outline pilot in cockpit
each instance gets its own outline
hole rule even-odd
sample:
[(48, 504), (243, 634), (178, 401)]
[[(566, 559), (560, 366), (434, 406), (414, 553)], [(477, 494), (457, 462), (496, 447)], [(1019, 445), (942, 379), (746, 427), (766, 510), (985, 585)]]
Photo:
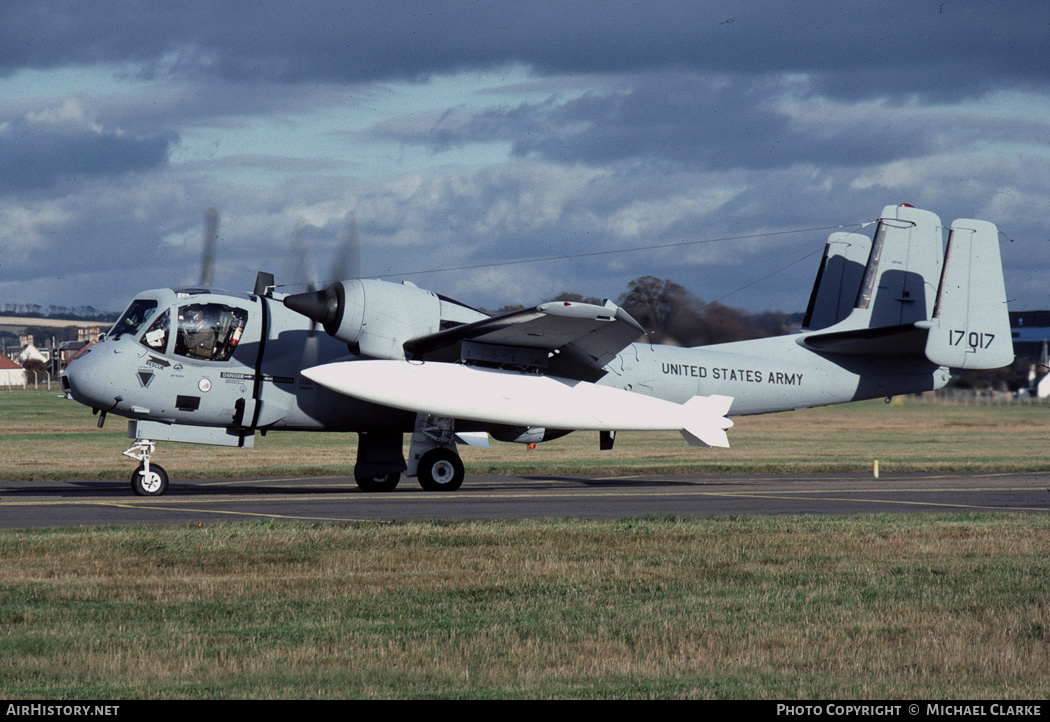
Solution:
[(208, 322), (201, 308), (190, 306), (183, 317), (180, 317), (180, 338), (185, 348), (185, 355), (195, 358), (206, 359), (211, 359), (214, 355), (216, 343), (216, 332), (212, 324)]

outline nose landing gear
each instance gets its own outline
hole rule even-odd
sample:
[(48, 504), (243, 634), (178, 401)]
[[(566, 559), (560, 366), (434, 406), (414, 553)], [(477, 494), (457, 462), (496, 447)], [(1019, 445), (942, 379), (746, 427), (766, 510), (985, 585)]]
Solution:
[(155, 443), (147, 439), (138, 439), (134, 445), (121, 454), (141, 462), (139, 466), (131, 476), (131, 486), (133, 493), (139, 496), (161, 496), (166, 492), (168, 485), (168, 476), (165, 470), (158, 464), (151, 463), (150, 459), (155, 449)]

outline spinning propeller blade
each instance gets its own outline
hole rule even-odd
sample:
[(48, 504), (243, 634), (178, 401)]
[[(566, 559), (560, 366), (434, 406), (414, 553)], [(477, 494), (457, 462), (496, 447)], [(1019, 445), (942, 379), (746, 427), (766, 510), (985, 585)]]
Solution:
[(361, 277), (361, 245), (360, 236), (355, 214), (351, 211), (345, 216), (336, 258), (333, 268), (332, 281), (356, 279)]
[(214, 265), (214, 254), (217, 241), (219, 221), (219, 215), (216, 209), (212, 207), (207, 209), (205, 216), (205, 223), (203, 237), (203, 247), (200, 278), (200, 285), (207, 287), (212, 285)]

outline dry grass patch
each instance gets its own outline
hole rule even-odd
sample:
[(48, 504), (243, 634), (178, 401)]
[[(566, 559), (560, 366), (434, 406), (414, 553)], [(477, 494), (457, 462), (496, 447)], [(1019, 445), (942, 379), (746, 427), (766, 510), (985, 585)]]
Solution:
[[(898, 406), (876, 401), (737, 419), (730, 433), (731, 449), (699, 449), (688, 446), (677, 433), (620, 433), (614, 451), (600, 452), (596, 433), (579, 432), (528, 450), (522, 445), (494, 442), (491, 449), (460, 447), (469, 473), (534, 474), (812, 473), (866, 471), (877, 458), (885, 471), (1015, 470), (1050, 471), (1050, 428), (1046, 423), (1047, 408), (1040, 405), (992, 406), (955, 406), (906, 400)], [(120, 418), (110, 418), (104, 430), (95, 429), (89, 410), (52, 392), (0, 392), (0, 479), (126, 479), (135, 465), (119, 453), (128, 446), (126, 426)], [(277, 432), (257, 437), (255, 449), (232, 449), (173, 443), (160, 443), (156, 460), (166, 468), (173, 479), (222, 476), (349, 475), (356, 456), (356, 434)]]
[(815, 519), (650, 519), (613, 522), (549, 521), (341, 526), (260, 524), (198, 527), (0, 533), (0, 574), (0, 693), (7, 697), (340, 697), (534, 697), (1041, 698), (1050, 693), (1050, 563), (1046, 558), (1050, 521), (1045, 517), (884, 517)]

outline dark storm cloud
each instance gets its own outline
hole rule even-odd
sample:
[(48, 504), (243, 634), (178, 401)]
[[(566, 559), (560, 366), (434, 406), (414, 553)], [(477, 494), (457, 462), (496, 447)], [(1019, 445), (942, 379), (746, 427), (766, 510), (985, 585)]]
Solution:
[(523, 62), (543, 74), (627, 72), (679, 68), (756, 77), (784, 73), (812, 73), (815, 91), (835, 97), (972, 97), (1002, 88), (1045, 87), (1050, 78), (1050, 55), (1045, 51), (1050, 5), (1034, 0), (990, 3), (979, 0), (884, 0), (880, 2), (694, 2), (690, 0), (640, 3), (635, 1), (490, 3), (421, 1), (415, 2), (184, 2), (178, 3), (28, 0), (0, 5), (0, 73), (73, 64), (124, 63), (140, 74), (293, 82), (355, 82), (397, 78), (421, 78), (437, 73)]
[(1015, 140), (1050, 134), (1050, 122), (1013, 118), (1008, 124), (987, 115), (874, 102), (858, 106), (797, 100), (809, 87), (799, 82), (759, 82), (741, 85), (719, 78), (682, 73), (656, 73), (621, 78), (617, 89), (591, 91), (578, 98), (561, 102), (555, 99), (508, 108), (495, 108), (471, 114), (464, 108), (453, 108), (425, 123), (415, 119), (387, 121), (371, 129), (374, 136), (424, 145), (438, 152), (457, 145), (484, 140), (509, 142), (517, 156), (536, 156), (550, 161), (602, 165), (628, 160), (647, 161), (712, 170), (737, 168), (764, 169), (807, 163), (822, 166), (864, 166), (929, 155), (948, 149), (967, 149), (978, 143)]
[(166, 164), (169, 150), (175, 138), (169, 136), (130, 137), (116, 132), (95, 130), (82, 127), (55, 126), (18, 121), (0, 126), (0, 193), (50, 188), (67, 181), (100, 176), (116, 176), (129, 172), (150, 170)]
[[(0, 1), (0, 77), (12, 77), (0, 114), (0, 280), (30, 298), (119, 309), (140, 288), (190, 282), (196, 277), (203, 209), (215, 205), (224, 213), (217, 284), (250, 290), (256, 269), (280, 272), (290, 233), (304, 215), (320, 230), (304, 231), (326, 259), (338, 235), (333, 224), (352, 208), (360, 221), (367, 273), (379, 274), (611, 250), (870, 220), (885, 203), (911, 202), (951, 217), (973, 216), (1001, 222), (1016, 237), (1046, 238), (1046, 122), (1032, 113), (1050, 83), (1050, 3), (945, 0), (652, 2), (605, 0), (593, 2), (299, 2), (76, 2)], [(756, 309), (804, 307), (810, 279), (798, 284), (796, 261), (822, 249), (826, 231), (788, 240), (745, 241), (411, 277), (426, 286), (482, 306), (532, 300), (564, 290), (614, 296), (639, 274), (673, 278), (707, 300), (721, 298)], [(438, 170), (392, 144), (376, 143), (375, 164), (348, 177), (332, 135), (345, 135), (349, 154), (370, 122), (371, 136), (437, 151), (467, 149)], [(78, 263), (78, 283), (55, 283), (55, 261), (75, 248), (92, 248)], [(314, 159), (302, 150), (317, 139), (317, 110), (345, 110), (354, 103), (369, 112), (333, 115)], [(1024, 89), (997, 118), (990, 102), (951, 105), (955, 101)], [(421, 80), (465, 70), (485, 71), (481, 79), (441, 78), (431, 88), (384, 81)], [(776, 278), (747, 286), (772, 268), (787, 267), (794, 295), (785, 300)], [(516, 66), (507, 84), (493, 71), (512, 64), (528, 68), (527, 89)], [(136, 266), (116, 274), (108, 258), (123, 254)], [(113, 74), (150, 82), (111, 83)], [(1017, 273), (1041, 274), (1017, 261)], [(25, 73), (70, 68), (74, 73)], [(1019, 157), (1003, 161), (1004, 146)]]
[(854, 163), (869, 164), (929, 152), (930, 142), (919, 129), (886, 127), (873, 117), (862, 123), (838, 120), (812, 125), (797, 123), (776, 107), (777, 89), (764, 87), (716, 86), (700, 78), (680, 74), (643, 78), (630, 91), (607, 94), (594, 93), (551, 109), (534, 124), (535, 131), (520, 136), (513, 146), (518, 155), (537, 154), (550, 159), (604, 164), (626, 157), (696, 165), (713, 169), (777, 167), (799, 162), (822, 164)]

